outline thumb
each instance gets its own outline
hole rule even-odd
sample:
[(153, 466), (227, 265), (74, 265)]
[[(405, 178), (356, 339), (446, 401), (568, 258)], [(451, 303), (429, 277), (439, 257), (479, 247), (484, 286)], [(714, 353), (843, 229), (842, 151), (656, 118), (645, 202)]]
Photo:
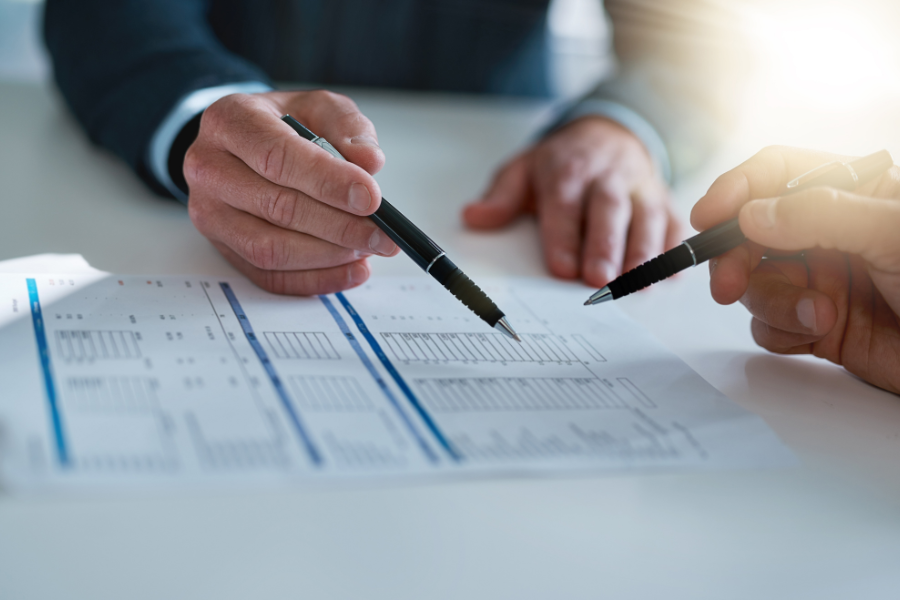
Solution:
[(739, 217), (741, 230), (750, 239), (768, 248), (790, 251), (794, 251), (819, 247), (859, 255), (876, 269), (887, 272), (900, 273), (900, 208), (900, 202), (866, 197), (825, 187), (815, 188), (786, 197), (755, 200), (742, 207)]
[(525, 154), (514, 159), (500, 170), (486, 193), (478, 200), (467, 205), (463, 212), (463, 219), (466, 225), (475, 229), (493, 229), (501, 227), (507, 224), (524, 211), (531, 195), (530, 180), (530, 164), (529, 155)]

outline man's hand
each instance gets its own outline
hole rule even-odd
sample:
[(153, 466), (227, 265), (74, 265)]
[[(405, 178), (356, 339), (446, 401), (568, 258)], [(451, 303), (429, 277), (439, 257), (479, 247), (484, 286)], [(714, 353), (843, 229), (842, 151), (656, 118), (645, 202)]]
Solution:
[[(190, 191), (188, 209), (194, 225), (232, 264), (262, 288), (275, 293), (307, 295), (337, 292), (363, 283), (370, 275), (366, 257), (375, 254), (392, 257), (400, 249), (366, 217), (380, 206), (381, 192), (372, 175), (380, 170), (385, 161), (373, 126), (349, 98), (324, 91), (231, 95), (211, 105), (203, 114), (198, 137), (185, 156), (184, 172)], [(349, 162), (341, 161), (297, 135), (280, 117), (287, 112), (329, 141)]]
[(537, 212), (546, 263), (552, 275), (568, 279), (580, 278), (593, 287), (602, 287), (622, 273), (656, 256), (679, 242), (680, 227), (671, 209), (667, 187), (655, 172), (651, 159), (641, 143), (630, 131), (611, 121), (598, 117), (584, 117), (566, 125), (509, 162), (499, 170), (491, 186), (481, 199), (467, 206), (464, 212), (465, 223), (474, 229), (495, 229), (505, 225), (524, 212)]
[[(768, 148), (735, 169), (721, 176), (693, 209), (692, 224), (701, 231), (739, 213), (741, 229), (751, 241), (710, 262), (712, 296), (718, 303), (727, 304), (740, 300), (753, 315), (752, 332), (757, 344), (771, 351), (788, 354), (812, 354), (839, 364), (872, 384), (900, 394), (900, 198), (900, 171), (897, 167), (853, 193), (818, 187), (780, 198), (788, 181), (828, 161), (853, 159), (817, 152), (778, 147)], [(789, 256), (805, 249), (805, 260)]]

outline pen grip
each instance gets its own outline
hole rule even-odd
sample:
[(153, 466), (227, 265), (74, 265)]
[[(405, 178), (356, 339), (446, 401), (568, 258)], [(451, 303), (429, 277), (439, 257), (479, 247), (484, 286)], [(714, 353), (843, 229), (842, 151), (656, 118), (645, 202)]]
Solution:
[(644, 263), (624, 274), (608, 284), (613, 299), (617, 299), (628, 295), (669, 277), (693, 265), (693, 260), (688, 247), (684, 243)]
[(474, 313), (492, 327), (505, 315), (488, 296), (473, 282), (446, 256), (442, 256), (435, 263), (430, 272), (433, 277)]
[(443, 252), (441, 248), (383, 197), (379, 209), (369, 217), (422, 269), (427, 271), (429, 267)]

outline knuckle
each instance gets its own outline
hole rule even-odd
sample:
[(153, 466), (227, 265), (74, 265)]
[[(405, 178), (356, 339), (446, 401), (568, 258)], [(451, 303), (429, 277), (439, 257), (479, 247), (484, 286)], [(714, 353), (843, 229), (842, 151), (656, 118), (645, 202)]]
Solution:
[(279, 271), (264, 271), (260, 276), (260, 280), (258, 283), (263, 289), (271, 293), (279, 295), (285, 295), (289, 293), (287, 274)]
[(279, 186), (272, 194), (262, 196), (260, 200), (261, 205), (260, 208), (261, 215), (269, 222), (283, 228), (290, 228), (296, 222), (295, 219), (297, 215), (297, 194), (291, 190)]
[(239, 93), (226, 95), (217, 101), (213, 106), (218, 105), (218, 113), (220, 117), (227, 117), (233, 120), (236, 112), (256, 111), (260, 105), (259, 99), (255, 95)]
[(766, 333), (770, 333), (771, 324), (777, 323), (784, 318), (781, 311), (771, 304), (762, 302), (764, 303), (754, 303), (754, 308), (759, 315), (759, 319), (765, 327)]
[[(308, 172), (316, 175), (304, 180), (304, 191), (312, 197), (328, 204), (339, 204), (338, 199), (341, 195), (340, 190), (349, 184), (340, 176), (344, 173), (336, 174), (329, 168), (334, 166), (332, 157), (323, 151), (315, 153), (307, 162), (306, 167)], [(347, 192), (342, 196), (347, 198)], [(324, 175), (331, 174), (331, 176)]]
[(244, 252), (244, 258), (251, 264), (256, 267), (265, 271), (272, 271), (279, 270), (287, 261), (287, 253), (283, 245), (277, 242), (271, 236), (253, 236), (245, 239), (243, 244)]
[(583, 203), (578, 196), (574, 196), (567, 194), (562, 190), (556, 189), (547, 198), (550, 210), (541, 217), (545, 219), (558, 219), (567, 220), (580, 219), (584, 214), (584, 208)]
[(199, 132), (198, 136), (204, 136), (207, 132), (218, 130), (223, 120), (223, 112), (227, 112), (228, 100), (228, 96), (215, 102), (205, 109), (201, 118)]
[(588, 162), (584, 157), (579, 155), (567, 157), (560, 156), (560, 153), (554, 153), (550, 164), (551, 168), (554, 173), (557, 180), (568, 180), (582, 178), (586, 173), (588, 169)]
[(335, 226), (336, 228), (334, 239), (337, 244), (346, 248), (355, 248), (361, 246), (361, 241), (363, 237), (363, 233), (356, 220), (350, 217), (341, 219)]
[(329, 90), (321, 89), (318, 89), (308, 92), (310, 100), (314, 102), (326, 102), (330, 101), (335, 94)]
[(344, 106), (351, 106), (355, 107), (356, 105), (349, 97), (329, 90), (320, 89), (310, 92), (310, 98), (314, 103)]
[(604, 204), (616, 209), (620, 209), (631, 208), (631, 198), (629, 194), (623, 192), (620, 188), (609, 181), (603, 181), (597, 183), (596, 192)]
[(290, 169), (290, 163), (286, 146), (286, 142), (282, 139), (277, 139), (272, 141), (259, 153), (256, 166), (259, 173), (269, 180), (275, 182), (283, 181), (284, 176)]
[(190, 188), (197, 188), (204, 187), (212, 178), (210, 175), (210, 167), (201, 146), (197, 144), (192, 144), (186, 152), (182, 167), (186, 182)]
[(243, 94), (230, 94), (219, 99), (205, 109), (201, 119), (200, 128), (201, 132), (209, 131), (214, 132), (219, 130), (234, 120), (236, 111), (240, 111), (248, 108), (248, 103), (252, 100), (251, 96)]

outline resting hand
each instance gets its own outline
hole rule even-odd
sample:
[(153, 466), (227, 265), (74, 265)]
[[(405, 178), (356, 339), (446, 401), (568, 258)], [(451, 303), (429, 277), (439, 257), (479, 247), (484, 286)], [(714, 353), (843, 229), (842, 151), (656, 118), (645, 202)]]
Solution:
[[(828, 188), (815, 188), (780, 198), (788, 181), (819, 165), (834, 160), (853, 160), (824, 153), (786, 148), (768, 148), (735, 169), (721, 176), (693, 209), (692, 224), (701, 231), (739, 213), (741, 229), (751, 241), (710, 262), (712, 296), (725, 305), (740, 300), (753, 315), (752, 332), (757, 344), (771, 351), (788, 354), (810, 354), (830, 360), (871, 383), (896, 393), (900, 392), (900, 233), (900, 169), (893, 167), (878, 179), (851, 193)], [(769, 249), (791, 253), (806, 249), (805, 260), (788, 257), (762, 260)]]
[[(190, 191), (188, 209), (194, 225), (232, 264), (262, 288), (275, 293), (305, 295), (335, 292), (361, 284), (370, 276), (365, 257), (375, 254), (391, 257), (400, 249), (366, 217), (380, 206), (381, 191), (372, 176), (385, 164), (373, 126), (349, 98), (323, 91), (230, 95), (211, 105), (203, 114), (198, 137), (185, 156), (184, 172)], [(329, 141), (349, 162), (341, 161), (297, 135), (280, 117), (287, 112)]]
[(492, 184), (481, 199), (467, 206), (464, 212), (465, 223), (474, 229), (494, 229), (504, 226), (524, 212), (537, 212), (545, 261), (551, 273), (562, 278), (582, 278), (587, 284), (600, 288), (620, 274), (656, 256), (679, 241), (680, 227), (672, 212), (667, 187), (657, 175), (649, 155), (641, 143), (630, 131), (611, 121), (598, 117), (584, 117), (566, 125), (509, 162), (499, 170)]

